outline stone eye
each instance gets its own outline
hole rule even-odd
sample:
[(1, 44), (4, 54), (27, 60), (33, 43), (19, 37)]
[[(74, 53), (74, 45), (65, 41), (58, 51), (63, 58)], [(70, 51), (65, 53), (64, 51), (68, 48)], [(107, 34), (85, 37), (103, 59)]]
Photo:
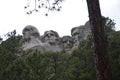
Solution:
[(31, 31), (29, 29), (25, 29), (24, 31)]
[(55, 35), (51, 33), (50, 35), (53, 36)]
[(79, 35), (79, 33), (75, 33), (72, 35)]
[(64, 40), (63, 43), (66, 43), (68, 41)]

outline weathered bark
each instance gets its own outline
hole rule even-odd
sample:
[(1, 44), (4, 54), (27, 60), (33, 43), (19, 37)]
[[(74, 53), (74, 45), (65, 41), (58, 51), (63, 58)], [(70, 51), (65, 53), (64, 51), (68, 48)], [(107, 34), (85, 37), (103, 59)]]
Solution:
[(99, 0), (87, 0), (88, 9), (90, 22), (91, 26), (92, 34), (94, 45), (94, 60), (96, 68), (96, 70), (97, 80), (111, 80), (111, 75), (109, 62), (107, 49), (106, 44), (106, 40), (104, 32), (104, 25), (103, 25), (101, 13), (99, 4)]

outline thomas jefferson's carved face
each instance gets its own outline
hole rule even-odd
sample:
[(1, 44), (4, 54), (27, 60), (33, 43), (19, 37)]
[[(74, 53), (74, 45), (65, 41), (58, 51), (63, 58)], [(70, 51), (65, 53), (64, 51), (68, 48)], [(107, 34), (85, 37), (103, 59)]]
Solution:
[(58, 36), (57, 32), (50, 30), (51, 31), (46, 31), (44, 35), (44, 39), (46, 43), (47, 42), (51, 44), (52, 44), (56, 43), (59, 38), (59, 34)]
[(72, 37), (68, 36), (64, 36), (63, 38), (62, 36), (62, 41), (64, 50), (69, 51), (73, 46), (73, 41)]
[(40, 36), (38, 30), (33, 26), (29, 25), (25, 27), (22, 32), (23, 34), (23, 38), (27, 40), (32, 38), (36, 38)]

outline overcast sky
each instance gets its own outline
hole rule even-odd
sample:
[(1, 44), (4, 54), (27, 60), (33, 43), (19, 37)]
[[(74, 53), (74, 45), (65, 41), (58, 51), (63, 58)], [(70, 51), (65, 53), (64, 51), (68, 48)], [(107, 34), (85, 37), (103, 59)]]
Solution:
[[(43, 35), (46, 30), (53, 30), (57, 31), (60, 36), (66, 35), (70, 35), (71, 33), (71, 28), (81, 25), (84, 25), (87, 20), (88, 22), (88, 14), (86, 0), (65, 0), (63, 4), (62, 2), (62, 10), (59, 12), (49, 12), (49, 16), (44, 16), (45, 14), (44, 10), (42, 10), (38, 13), (34, 13), (30, 15), (27, 15), (25, 11), (24, 7), (26, 4), (25, 0), (0, 0), (0, 35), (6, 34), (6, 33), (14, 30), (15, 29), (16, 29), (18, 34), (22, 34), (22, 29), (27, 25), (31, 25), (36, 26), (40, 33), (40, 35)], [(101, 10), (102, 15), (106, 17), (111, 17), (109, 18), (114, 19), (114, 21), (116, 24), (116, 30), (120, 30), (120, 0), (100, 0), (100, 4)]]

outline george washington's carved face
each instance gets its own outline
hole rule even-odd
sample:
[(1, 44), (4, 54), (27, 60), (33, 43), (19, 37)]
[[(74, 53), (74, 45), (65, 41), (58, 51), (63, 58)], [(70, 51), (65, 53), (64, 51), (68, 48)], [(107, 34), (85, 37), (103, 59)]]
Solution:
[(50, 44), (56, 44), (59, 39), (59, 37), (58, 33), (52, 30), (48, 31), (47, 30), (44, 34), (44, 41), (49, 43)]
[(22, 32), (23, 33), (23, 37), (26, 41), (27, 40), (34, 38), (39, 38), (40, 36), (38, 30), (33, 26), (29, 25), (25, 27)]
[(64, 36), (62, 37), (63, 49), (66, 51), (70, 51), (73, 46), (73, 41), (72, 37), (68, 36)]

